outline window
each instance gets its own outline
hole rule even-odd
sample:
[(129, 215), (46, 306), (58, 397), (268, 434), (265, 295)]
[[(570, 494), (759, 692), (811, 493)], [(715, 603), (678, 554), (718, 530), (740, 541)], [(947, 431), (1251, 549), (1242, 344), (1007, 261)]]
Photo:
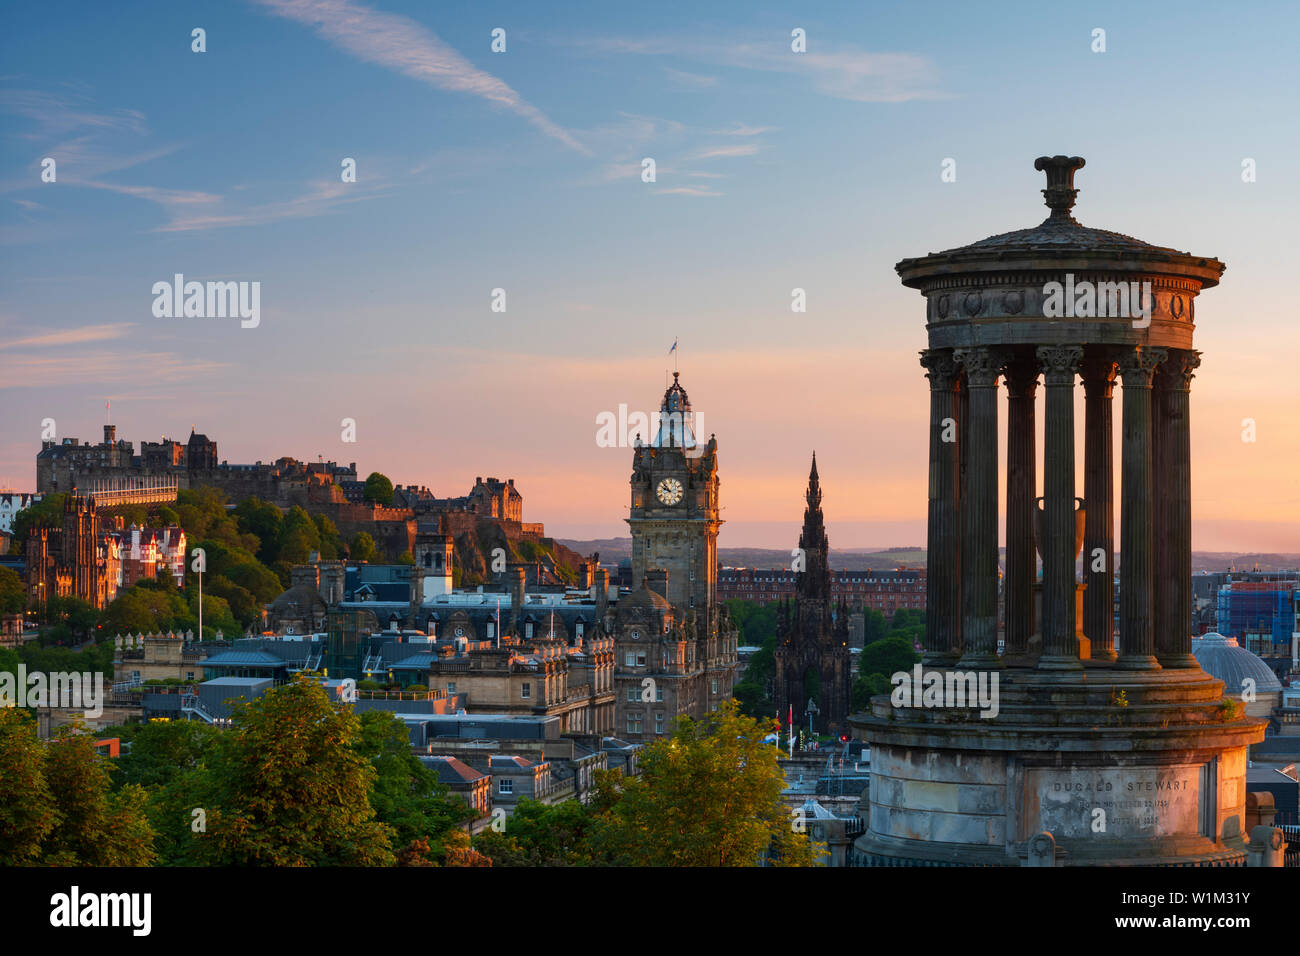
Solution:
[(628, 714), (626, 717), (626, 729), (629, 734), (641, 734), (642, 715), (638, 714)]
[(664, 730), (664, 714), (658, 711), (655, 715), (655, 730), (656, 734), (663, 734)]
[(625, 653), (625, 666), (632, 667), (636, 666), (636, 656), (635, 652), (629, 651)]
[(711, 683), (712, 690), (711, 691), (714, 695), (718, 694), (718, 679), (713, 679)]
[(457, 686), (455, 682), (448, 682), (447, 687), (447, 694), (455, 694)]
[(528, 699), (531, 695), (531, 685), (528, 681), (521, 684), (521, 699)]
[(195, 671), (186, 671), (186, 681), (193, 681), (195, 678)]
[(639, 702), (639, 694), (635, 686), (629, 686), (626, 690), (626, 701), (632, 703)]
[(636, 666), (642, 667), (646, 665), (646, 656), (645, 652), (637, 652), (636, 657)]
[(575, 626), (575, 632), (577, 637), (582, 637), (584, 633), (584, 622), (578, 621)]
[(527, 622), (525, 628), (525, 635), (526, 639), (532, 639), (533, 635), (533, 627), (534, 627), (532, 622)]
[(656, 702), (663, 702), (664, 698), (664, 692), (662, 687), (656, 685)]
[(495, 636), (495, 622), (489, 622), (487, 625), (487, 635), (488, 639), (493, 639)]
[(513, 779), (499, 779), (498, 793), (504, 795), (509, 795), (513, 794)]

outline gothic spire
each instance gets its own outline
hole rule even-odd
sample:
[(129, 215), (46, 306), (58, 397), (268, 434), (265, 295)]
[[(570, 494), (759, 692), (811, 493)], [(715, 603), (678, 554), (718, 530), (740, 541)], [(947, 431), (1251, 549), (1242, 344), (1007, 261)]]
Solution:
[(822, 496), (820, 486), (815, 454), (814, 450), (812, 457), (812, 462), (806, 499), (809, 510), (819, 510)]
[(814, 452), (806, 496), (806, 506), (803, 526), (798, 543), (804, 557), (804, 573), (799, 575), (797, 589), (802, 597), (829, 600), (831, 592), (828, 558), (829, 545), (824, 526), (821, 506), (822, 494)]

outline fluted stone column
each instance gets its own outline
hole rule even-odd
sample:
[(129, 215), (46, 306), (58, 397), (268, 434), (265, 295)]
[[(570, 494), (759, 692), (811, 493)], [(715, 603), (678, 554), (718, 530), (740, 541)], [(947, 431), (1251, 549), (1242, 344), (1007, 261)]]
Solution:
[(965, 566), (967, 555), (965, 536), (965, 511), (968, 501), (968, 467), (971, 444), (970, 439), (970, 388), (965, 370), (959, 364), (959, 374), (957, 384), (958, 398), (959, 448), (958, 455), (959, 469), (958, 492), (958, 545), (957, 560), (960, 571), (958, 575), (957, 616), (961, 624), (961, 632), (956, 648), (959, 658), (964, 651), (966, 636), (964, 632)]
[(1085, 393), (1085, 531), (1083, 556), (1084, 580), (1088, 586), (1083, 597), (1083, 633), (1091, 643), (1091, 660), (1114, 661), (1117, 657), (1114, 642), (1114, 575), (1113, 430), (1112, 402), (1116, 368), (1113, 351), (1103, 346), (1088, 348), (1080, 371)]
[(958, 500), (960, 476), (958, 402), (957, 386), (959, 369), (950, 350), (935, 349), (921, 352), (921, 363), (930, 382), (931, 396), (929, 459), (929, 498), (927, 544), (927, 600), (924, 663), (936, 665), (952, 664), (961, 654), (960, 552), (960, 515)]
[(1037, 568), (1033, 529), (1033, 515), (1036, 486), (1036, 453), (1035, 396), (1039, 371), (1037, 361), (1028, 356), (1020, 356), (1007, 364), (1005, 370), (1008, 404), (1007, 483), (1006, 512), (1006, 574), (1004, 582), (1005, 626), (1005, 655), (1024, 654), (1035, 627), (1034, 596), (1033, 590)]
[(1121, 580), (1121, 652), (1116, 666), (1126, 669), (1158, 669), (1160, 665), (1154, 655), (1153, 606), (1153, 518), (1154, 468), (1152, 448), (1152, 381), (1156, 365), (1165, 358), (1166, 350), (1136, 346), (1120, 354), (1119, 365), (1124, 394), (1122, 451), (1120, 576)]
[(1175, 349), (1158, 368), (1153, 383), (1153, 428), (1155, 492), (1154, 541), (1154, 592), (1153, 625), (1156, 657), (1163, 668), (1192, 668), (1200, 666), (1191, 652), (1192, 630), (1190, 448), (1189, 390), (1194, 371), (1200, 364), (1199, 353)]
[(1081, 669), (1075, 619), (1075, 572), (1074, 389), (1075, 373), (1084, 353), (1081, 345), (1039, 346), (1036, 355), (1043, 366), (1045, 386), (1044, 499), (1042, 538), (1043, 577), (1042, 592), (1042, 653), (1038, 663), (1040, 669)]
[(958, 665), (973, 668), (1001, 667), (1001, 661), (997, 653), (998, 539), (997, 382), (1005, 354), (985, 347), (955, 350), (955, 357), (963, 366), (969, 390), (968, 449), (966, 459), (966, 499), (963, 503), (962, 589), (963, 593), (963, 654)]

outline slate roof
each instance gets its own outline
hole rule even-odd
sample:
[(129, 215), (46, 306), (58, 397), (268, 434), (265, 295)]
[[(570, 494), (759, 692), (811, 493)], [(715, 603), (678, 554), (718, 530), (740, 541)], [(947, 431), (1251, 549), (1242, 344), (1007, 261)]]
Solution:
[(446, 755), (435, 755), (421, 758), (422, 762), (438, 773), (440, 781), (449, 785), (460, 783), (471, 784), (489, 775), (476, 770), (454, 756)]
[(249, 651), (232, 650), (221, 652), (205, 659), (202, 663), (204, 667), (218, 666), (239, 667), (258, 667), (277, 668), (287, 666), (288, 661), (266, 651)]

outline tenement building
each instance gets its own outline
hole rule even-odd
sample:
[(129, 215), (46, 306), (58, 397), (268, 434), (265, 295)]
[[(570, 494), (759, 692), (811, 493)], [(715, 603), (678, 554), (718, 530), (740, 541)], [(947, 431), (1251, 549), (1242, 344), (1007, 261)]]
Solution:
[(821, 506), (822, 494), (814, 455), (807, 489), (804, 522), (797, 550), (797, 588), (793, 603), (782, 601), (777, 618), (776, 674), (774, 699), (779, 717), (806, 726), (810, 724), (820, 733), (837, 733), (844, 729), (850, 706), (851, 668), (847, 603), (833, 599), (828, 561), (829, 547)]
[[(879, 611), (889, 620), (897, 610), (924, 610), (926, 595), (926, 575), (925, 568), (890, 567), (860, 570), (834, 569), (830, 576), (831, 596), (837, 600), (843, 599), (852, 610), (871, 609)], [(797, 574), (788, 563), (784, 568), (746, 568), (724, 567), (719, 570), (718, 589), (719, 600), (738, 599), (764, 604), (795, 598)]]
[[(1192, 340), (1197, 297), (1222, 277), (1223, 262), (1082, 225), (1072, 216), (1079, 157), (1053, 156), (1034, 163), (1047, 177), (1048, 218), (1038, 225), (897, 264), (902, 283), (925, 296), (928, 347), (920, 357), (930, 385), (928, 556), (925, 658), (917, 681), (871, 701), (870, 712), (852, 718), (860, 736), (871, 743), (872, 769), (868, 829), (856, 848), (863, 860), (1015, 864), (1031, 853), (1049, 863), (1231, 864), (1245, 859), (1247, 747), (1264, 737), (1264, 723), (1224, 704), (1224, 683), (1203, 671), (1192, 651), (1189, 388), (1199, 360)], [(1000, 489), (1006, 492), (1005, 632), (998, 640), (998, 520)], [(1120, 640), (1112, 628), (1113, 515), (1119, 507)], [(1123, 398), (1118, 502), (1112, 476), (1113, 400), (1119, 382)], [(1075, 396), (1083, 385), (1083, 489), (1075, 487)], [(1004, 467), (998, 458), (999, 385), (1006, 385), (1008, 437)], [(1035, 447), (1036, 394), (1043, 381), (1044, 448)], [(1076, 579), (1076, 557), (1085, 552), (1083, 579)], [(1034, 495), (1040, 467), (1044, 495)]]

